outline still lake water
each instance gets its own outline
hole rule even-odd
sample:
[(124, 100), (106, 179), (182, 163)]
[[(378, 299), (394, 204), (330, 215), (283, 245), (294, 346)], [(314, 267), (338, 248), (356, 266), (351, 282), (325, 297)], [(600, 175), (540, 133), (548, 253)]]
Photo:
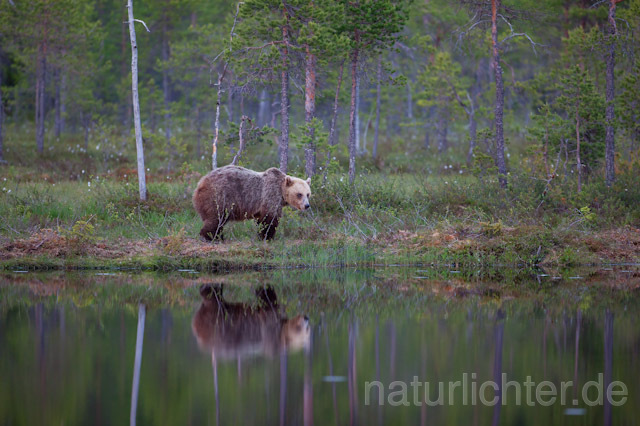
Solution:
[[(219, 276), (182, 272), (168, 275), (88, 272), (71, 274), (0, 273), (0, 425), (122, 425), (132, 421), (139, 425), (308, 425), (501, 424), (505, 425), (638, 424), (640, 401), (640, 271), (636, 265), (575, 271), (496, 271), (481, 273), (409, 268), (388, 268), (376, 270), (280, 271)], [(614, 392), (626, 387), (626, 400), (621, 406), (610, 404), (605, 392), (612, 382), (614, 404), (625, 398)], [(503, 373), (510, 386), (496, 393), (492, 380), (501, 388)], [(557, 398), (551, 405), (548, 392), (555, 385)]]

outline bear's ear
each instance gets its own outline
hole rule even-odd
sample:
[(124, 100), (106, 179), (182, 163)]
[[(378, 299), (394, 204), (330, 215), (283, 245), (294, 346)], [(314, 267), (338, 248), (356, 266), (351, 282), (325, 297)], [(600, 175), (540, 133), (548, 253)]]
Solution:
[(306, 181), (309, 186), (311, 182), (311, 178), (308, 178)]
[(293, 185), (293, 181), (290, 176), (286, 176), (285, 181), (286, 186), (289, 187)]

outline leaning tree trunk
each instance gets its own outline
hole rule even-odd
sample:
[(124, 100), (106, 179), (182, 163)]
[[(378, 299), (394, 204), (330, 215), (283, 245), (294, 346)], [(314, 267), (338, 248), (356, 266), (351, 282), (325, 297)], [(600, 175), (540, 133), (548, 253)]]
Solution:
[(311, 177), (315, 174), (316, 168), (316, 148), (314, 139), (315, 133), (315, 129), (311, 126), (315, 115), (316, 78), (316, 59), (314, 54), (310, 50), (310, 48), (307, 44), (306, 53), (305, 88), (305, 123), (307, 127), (307, 136), (309, 140), (305, 150), (305, 169), (307, 177)]
[(289, 130), (289, 92), (288, 94), (289, 84), (288, 43), (289, 38), (287, 25), (282, 27), (282, 32), (284, 44), (281, 50), (282, 69), (281, 76), (281, 135), (279, 143), (280, 170), (285, 173), (287, 172), (288, 164)]
[(147, 197), (145, 168), (140, 117), (140, 110), (138, 94), (138, 53), (134, 21), (132, 0), (128, 0), (127, 9), (128, 7), (128, 20), (132, 53), (132, 98), (137, 157), (137, 166), (139, 186), (139, 193), (140, 199), (144, 201)]
[(615, 117), (614, 102), (614, 82), (615, 52), (616, 22), (615, 22), (616, 0), (610, 0), (609, 14), (608, 18), (610, 27), (610, 37), (606, 62), (606, 123), (605, 146), (605, 159), (606, 183), (610, 187), (615, 179), (615, 149), (614, 126)]
[(491, 0), (492, 16), (492, 25), (491, 32), (492, 36), (493, 68), (495, 76), (496, 90), (495, 115), (496, 147), (496, 164), (500, 175), (499, 180), (502, 187), (506, 187), (507, 182), (506, 173), (505, 146), (504, 140), (503, 125), (504, 95), (503, 75), (501, 66), (498, 46), (497, 23), (497, 10), (499, 6), (499, 0)]
[[(372, 157), (377, 160), (377, 154), (379, 138), (380, 113), (381, 93), (382, 66), (381, 55), (378, 60), (377, 72), (376, 95), (376, 113), (373, 144), (372, 153)], [(407, 105), (411, 105), (411, 101), (409, 100)]]
[[(359, 50), (355, 48), (352, 53), (351, 64), (352, 83), (351, 94), (350, 117), (349, 140), (349, 180), (350, 184), (353, 184), (355, 179), (356, 143), (356, 133), (357, 117), (356, 119), (357, 112), (356, 108), (357, 100), (357, 70)], [(359, 42), (359, 36), (356, 31), (356, 42)]]

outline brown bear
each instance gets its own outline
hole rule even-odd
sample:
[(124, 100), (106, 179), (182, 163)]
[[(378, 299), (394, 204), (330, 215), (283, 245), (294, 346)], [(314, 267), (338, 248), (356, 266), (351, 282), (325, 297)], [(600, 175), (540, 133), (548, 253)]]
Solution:
[(310, 179), (304, 180), (287, 175), (275, 167), (262, 172), (257, 172), (237, 166), (229, 165), (215, 170), (201, 178), (193, 195), (193, 205), (201, 217), (204, 223), (199, 235), (210, 241), (217, 238), (223, 240), (222, 229), (228, 221), (240, 221), (254, 218), (260, 227), (259, 236), (264, 240), (269, 240), (273, 238), (281, 215), (283, 206), (288, 205), (299, 210), (305, 210), (309, 208), (310, 187)]
[(273, 357), (286, 350), (290, 351), (310, 347), (310, 327), (308, 317), (301, 315), (288, 319), (283, 315), (278, 303), (275, 291), (270, 287), (256, 289), (256, 294), (260, 303), (256, 308), (244, 303), (230, 303), (224, 300), (222, 294), (223, 286), (205, 284), (199, 289), (203, 300), (192, 321), (192, 329), (201, 350), (211, 354), (220, 360), (239, 359), (257, 354)]

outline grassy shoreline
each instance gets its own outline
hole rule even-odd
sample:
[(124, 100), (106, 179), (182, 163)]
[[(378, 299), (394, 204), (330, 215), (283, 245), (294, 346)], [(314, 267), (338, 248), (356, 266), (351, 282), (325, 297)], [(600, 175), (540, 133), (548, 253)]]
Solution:
[(364, 243), (356, 240), (334, 239), (326, 241), (282, 240), (269, 243), (258, 241), (239, 241), (211, 244), (181, 235), (150, 240), (85, 242), (81, 247), (74, 247), (73, 241), (53, 231), (38, 234), (26, 239), (18, 239), (0, 246), (0, 269), (7, 270), (93, 270), (126, 269), (168, 271), (182, 269), (215, 272), (262, 270), (281, 268), (356, 267), (386, 266), (399, 264), (414, 266), (440, 266), (445, 265), (468, 268), (516, 267), (520, 268), (543, 267), (569, 267), (589, 265), (640, 263), (640, 230), (628, 228), (614, 230), (584, 233), (543, 245), (534, 237), (526, 245), (520, 235), (506, 235), (487, 237), (468, 237), (462, 239), (454, 233), (434, 232), (430, 234), (411, 233), (400, 236), (390, 243), (388, 240), (374, 240)]
[(197, 239), (201, 223), (191, 204), (191, 195), (203, 170), (195, 171), (187, 166), (178, 172), (157, 176), (148, 184), (149, 200), (142, 203), (137, 197), (137, 177), (116, 172), (97, 175), (81, 172), (72, 179), (61, 174), (49, 175), (28, 173), (29, 167), (0, 167), (0, 269), (109, 269), (118, 268), (159, 270), (194, 269), (202, 271), (235, 271), (280, 268), (391, 265), (463, 265), (467, 267), (491, 268), (499, 265), (518, 267), (640, 263), (640, 187), (635, 169), (620, 174), (612, 189), (595, 179), (585, 185), (579, 194), (570, 182), (549, 185), (528, 175), (511, 175), (508, 188), (501, 188), (495, 177), (470, 175), (461, 167), (458, 173), (434, 174), (363, 172), (352, 186), (343, 175), (332, 174), (326, 182), (319, 177), (312, 181), (311, 210), (303, 213), (285, 207), (274, 241), (266, 243), (258, 239), (256, 225), (251, 221), (228, 224), (225, 228), (225, 243), (208, 244)]

